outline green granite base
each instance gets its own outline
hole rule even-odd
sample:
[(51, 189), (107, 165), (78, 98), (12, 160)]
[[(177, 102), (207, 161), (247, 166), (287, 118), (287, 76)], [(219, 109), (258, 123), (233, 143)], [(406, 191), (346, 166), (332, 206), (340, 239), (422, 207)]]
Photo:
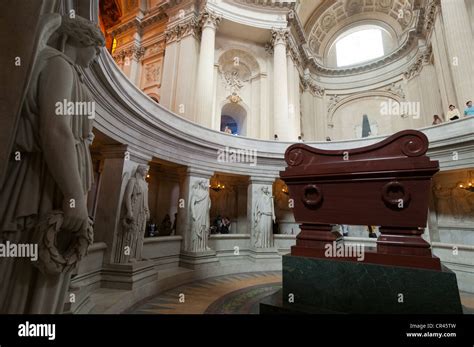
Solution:
[[(285, 255), (283, 259), (283, 283), (282, 304), (277, 306), (288, 308), (292, 306), (303, 308), (305, 312), (321, 313), (325, 312), (340, 313), (357, 313), (434, 314), (462, 314), (462, 308), (455, 274), (444, 266), (442, 271), (438, 271), (371, 264), (356, 262), (300, 257)], [(293, 297), (294, 303), (289, 302)]]

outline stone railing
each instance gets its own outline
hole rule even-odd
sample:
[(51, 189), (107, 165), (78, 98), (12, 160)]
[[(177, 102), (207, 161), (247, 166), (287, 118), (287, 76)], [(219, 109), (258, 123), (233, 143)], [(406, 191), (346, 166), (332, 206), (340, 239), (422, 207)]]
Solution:
[[(86, 81), (97, 102), (97, 115), (94, 126), (103, 133), (119, 143), (128, 144), (130, 148), (147, 156), (155, 157), (178, 164), (233, 174), (278, 177), (278, 172), (285, 168), (284, 153), (291, 142), (261, 140), (229, 135), (221, 132), (209, 129), (187, 120), (157, 104), (137, 88), (118, 68), (110, 55), (104, 50), (97, 64), (92, 71), (86, 72)], [(428, 138), (430, 142), (428, 154), (433, 160), (439, 160), (441, 170), (449, 170), (474, 167), (474, 143), (472, 135), (474, 127), (474, 116), (456, 121), (420, 129)], [(217, 150), (223, 150), (226, 146), (230, 148), (257, 151), (257, 165), (253, 166), (243, 163), (221, 163), (217, 161)], [(368, 138), (329, 142), (306, 142), (310, 146), (314, 145), (322, 149), (338, 149), (363, 147), (382, 140), (387, 136), (377, 136)], [(459, 160), (452, 160), (452, 152), (459, 150)]]

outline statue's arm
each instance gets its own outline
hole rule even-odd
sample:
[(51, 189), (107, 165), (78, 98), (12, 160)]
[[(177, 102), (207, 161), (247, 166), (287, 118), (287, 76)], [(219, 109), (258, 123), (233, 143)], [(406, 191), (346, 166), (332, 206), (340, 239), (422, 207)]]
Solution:
[(275, 212), (274, 203), (274, 197), (272, 197), (270, 198), (271, 202), (271, 205), (272, 217), (274, 223), (276, 220)]
[(129, 219), (133, 218), (132, 198), (132, 196), (134, 185), (134, 178), (130, 178), (128, 182), (124, 193), (124, 198), (127, 215), (126, 215)]
[(144, 204), (146, 215), (146, 219), (149, 220), (150, 220), (150, 212), (148, 202), (148, 189), (145, 189), (144, 194)]
[[(41, 73), (38, 81), (39, 131), (40, 143), (48, 169), (64, 196), (63, 210), (65, 214), (65, 219), (63, 225), (65, 229), (79, 229), (82, 223), (87, 222), (88, 215), (85, 197), (86, 192), (83, 191), (78, 165), (75, 146), (75, 141), (70, 124), (69, 116), (56, 114), (56, 103), (61, 102), (65, 99), (72, 102), (71, 98), (73, 79), (73, 71), (70, 65), (60, 58), (56, 57), (50, 60)], [(71, 199), (74, 199), (74, 208), (70, 208)]]
[(195, 198), (193, 197), (191, 197), (190, 204), (191, 214), (192, 220), (196, 220), (195, 205)]

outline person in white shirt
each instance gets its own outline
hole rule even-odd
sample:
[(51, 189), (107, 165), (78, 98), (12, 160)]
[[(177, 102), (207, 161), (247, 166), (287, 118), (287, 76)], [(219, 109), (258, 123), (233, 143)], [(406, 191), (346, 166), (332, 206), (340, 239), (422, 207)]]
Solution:
[(461, 116), (460, 112), (454, 105), (450, 105), (449, 108), (449, 110), (446, 115), (446, 119), (449, 120), (455, 120), (460, 118)]

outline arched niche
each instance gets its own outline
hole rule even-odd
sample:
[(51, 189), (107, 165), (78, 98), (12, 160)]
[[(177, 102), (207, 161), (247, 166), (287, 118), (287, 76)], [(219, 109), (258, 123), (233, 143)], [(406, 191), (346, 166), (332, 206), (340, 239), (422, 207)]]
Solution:
[(388, 110), (392, 110), (394, 105), (398, 105), (405, 100), (394, 93), (383, 91), (371, 91), (350, 96), (339, 101), (328, 111), (328, 133), (332, 140), (344, 140), (362, 138), (363, 136), (364, 122), (368, 121), (370, 128), (371, 136), (388, 135), (410, 127), (409, 119), (403, 115), (387, 113), (383, 112), (384, 108)]
[(231, 129), (233, 134), (242, 136), (246, 136), (247, 132), (246, 130), (247, 118), (247, 110), (243, 105), (236, 103), (230, 103), (224, 104), (221, 110), (221, 118), (220, 116), (221, 124), (221, 131), (224, 131), (226, 124)]

